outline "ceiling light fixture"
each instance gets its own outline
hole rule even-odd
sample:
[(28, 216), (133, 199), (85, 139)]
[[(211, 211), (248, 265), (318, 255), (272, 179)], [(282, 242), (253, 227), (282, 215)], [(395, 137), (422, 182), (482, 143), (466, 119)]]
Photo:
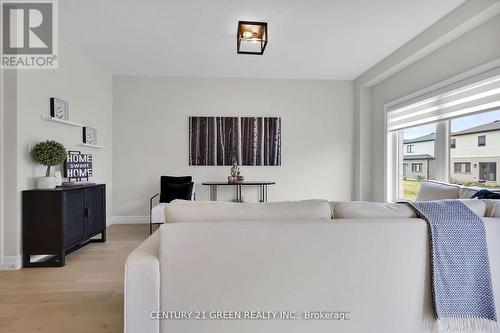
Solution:
[(262, 55), (267, 45), (268, 39), (267, 23), (263, 22), (239, 21), (238, 23), (237, 42), (237, 53), (241, 54)]

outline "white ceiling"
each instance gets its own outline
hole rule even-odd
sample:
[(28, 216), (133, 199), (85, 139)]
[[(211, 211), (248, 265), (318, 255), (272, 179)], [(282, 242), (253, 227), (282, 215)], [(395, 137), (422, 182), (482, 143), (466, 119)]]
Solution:
[[(85, 0), (60, 0), (60, 31), (65, 40), (116, 74), (210, 77), (243, 77), (321, 79), (354, 79), (464, 2), (463, 0), (246, 0)], [(266, 21), (269, 25), (269, 43), (263, 56), (236, 55), (236, 32), (238, 20)]]

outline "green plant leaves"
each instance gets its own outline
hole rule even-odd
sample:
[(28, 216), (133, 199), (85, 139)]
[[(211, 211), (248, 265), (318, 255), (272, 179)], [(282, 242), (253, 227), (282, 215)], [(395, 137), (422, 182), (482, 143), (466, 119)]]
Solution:
[(32, 158), (39, 163), (46, 166), (53, 166), (58, 165), (63, 163), (66, 158), (66, 150), (64, 146), (60, 143), (52, 140), (46, 140), (35, 145), (32, 151)]

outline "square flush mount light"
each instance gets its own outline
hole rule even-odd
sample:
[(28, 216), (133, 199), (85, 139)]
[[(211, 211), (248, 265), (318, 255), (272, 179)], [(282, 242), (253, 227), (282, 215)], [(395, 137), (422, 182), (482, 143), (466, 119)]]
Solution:
[(237, 54), (243, 54), (262, 55), (267, 45), (268, 40), (268, 36), (267, 23), (263, 22), (241, 21), (238, 22), (237, 45)]

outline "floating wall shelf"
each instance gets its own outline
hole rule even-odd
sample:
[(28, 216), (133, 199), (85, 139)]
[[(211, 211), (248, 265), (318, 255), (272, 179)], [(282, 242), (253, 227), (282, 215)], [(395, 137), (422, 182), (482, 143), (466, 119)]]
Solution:
[(98, 149), (103, 149), (107, 148), (105, 146), (90, 144), (85, 143), (81, 142), (77, 142), (76, 145), (86, 147)]
[(50, 121), (75, 127), (83, 127), (83, 125), (75, 122), (59, 119), (51, 117), (52, 116), (42, 114), (42, 120)]

